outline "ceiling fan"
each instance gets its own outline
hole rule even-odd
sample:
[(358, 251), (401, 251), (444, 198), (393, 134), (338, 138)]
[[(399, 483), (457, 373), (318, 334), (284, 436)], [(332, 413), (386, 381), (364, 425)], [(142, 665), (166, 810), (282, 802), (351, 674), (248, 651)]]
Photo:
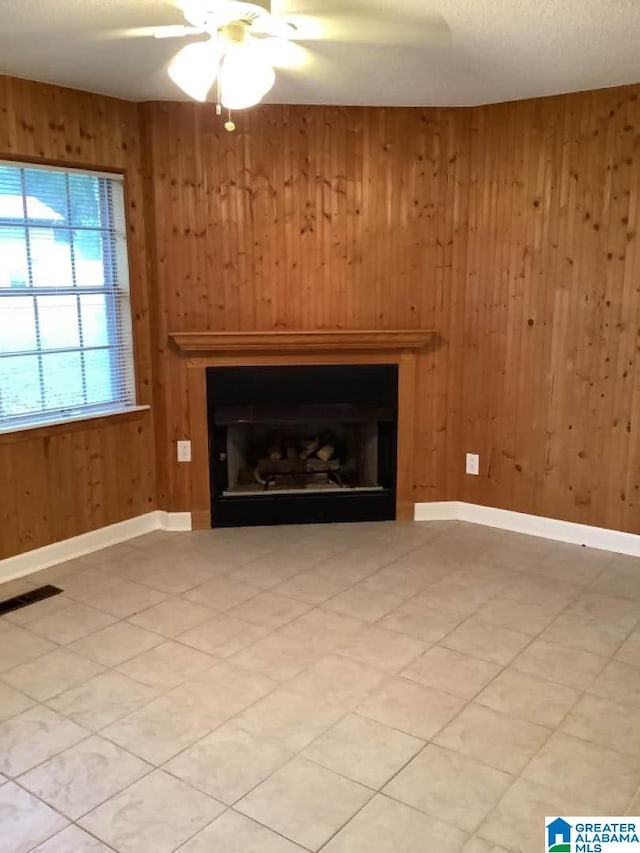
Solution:
[[(243, 109), (258, 103), (275, 84), (275, 67), (304, 69), (311, 54), (306, 44), (319, 40), (385, 45), (409, 44), (432, 47), (447, 40), (450, 31), (440, 15), (422, 16), (421, 23), (428, 22), (428, 45), (425, 45), (425, 29), (396, 15), (375, 14), (369, 3), (360, 15), (338, 11), (317, 14), (277, 13), (271, 5), (296, 5), (284, 0), (195, 0), (172, 0), (184, 16), (185, 24), (138, 28), (125, 31), (126, 36), (152, 36), (156, 38), (198, 38), (177, 51), (169, 65), (169, 77), (190, 97), (201, 102), (211, 98), (215, 86), (215, 100), (220, 114), (222, 106), (229, 110)], [(234, 126), (230, 116), (226, 128), (233, 131)]]
[(157, 27), (152, 34), (158, 38), (207, 35), (208, 39), (186, 45), (173, 58), (169, 67), (169, 76), (188, 95), (196, 100), (205, 101), (217, 81), (217, 103), (231, 110), (243, 109), (257, 103), (272, 87), (275, 81), (273, 63), (278, 42), (286, 42), (289, 35), (294, 33), (294, 26), (271, 14), (268, 3), (239, 0), (182, 0), (178, 4), (184, 14), (186, 25)]

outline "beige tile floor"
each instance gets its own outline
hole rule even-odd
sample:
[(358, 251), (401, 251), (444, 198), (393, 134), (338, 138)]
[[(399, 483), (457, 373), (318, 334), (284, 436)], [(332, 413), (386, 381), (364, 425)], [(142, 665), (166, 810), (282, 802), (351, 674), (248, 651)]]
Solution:
[(176, 534), (154, 533), (1, 586), (0, 599), (46, 582), (59, 584), (65, 593), (0, 618), (0, 853), (84, 853), (113, 850), (125, 853), (289, 853), (323, 850), (329, 853), (496, 853), (541, 851), (545, 814), (632, 814), (640, 811), (640, 560), (459, 523), (382, 523), (224, 530)]

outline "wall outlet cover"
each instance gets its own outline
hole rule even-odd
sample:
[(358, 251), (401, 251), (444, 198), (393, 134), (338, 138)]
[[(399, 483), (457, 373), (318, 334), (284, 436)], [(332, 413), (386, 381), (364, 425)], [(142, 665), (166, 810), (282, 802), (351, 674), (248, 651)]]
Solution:
[(479, 454), (467, 453), (466, 456), (466, 473), (473, 475), (479, 475)]
[(191, 443), (189, 440), (177, 441), (177, 458), (178, 462), (191, 462)]

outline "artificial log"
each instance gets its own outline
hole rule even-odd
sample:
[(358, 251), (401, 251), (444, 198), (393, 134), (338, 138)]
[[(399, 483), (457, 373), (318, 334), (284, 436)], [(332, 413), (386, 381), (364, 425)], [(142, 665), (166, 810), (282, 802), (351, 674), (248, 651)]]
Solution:
[(331, 459), (335, 452), (335, 445), (327, 444), (317, 449), (316, 454), (317, 457), (324, 462), (327, 462)]
[(316, 452), (320, 445), (318, 437), (315, 437), (311, 439), (307, 439), (302, 442), (302, 446), (299, 455), (300, 459), (306, 459)]

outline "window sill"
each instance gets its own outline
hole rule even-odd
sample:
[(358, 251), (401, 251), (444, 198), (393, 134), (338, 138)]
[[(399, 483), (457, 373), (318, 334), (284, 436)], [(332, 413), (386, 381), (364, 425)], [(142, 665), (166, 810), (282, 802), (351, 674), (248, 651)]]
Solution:
[(138, 405), (125, 408), (80, 415), (52, 420), (39, 424), (28, 424), (12, 426), (4, 428), (0, 427), (0, 443), (8, 443), (27, 439), (43, 437), (49, 434), (58, 434), (65, 431), (75, 431), (83, 428), (86, 423), (92, 428), (112, 423), (116, 421), (137, 419), (152, 408), (148, 405)]

